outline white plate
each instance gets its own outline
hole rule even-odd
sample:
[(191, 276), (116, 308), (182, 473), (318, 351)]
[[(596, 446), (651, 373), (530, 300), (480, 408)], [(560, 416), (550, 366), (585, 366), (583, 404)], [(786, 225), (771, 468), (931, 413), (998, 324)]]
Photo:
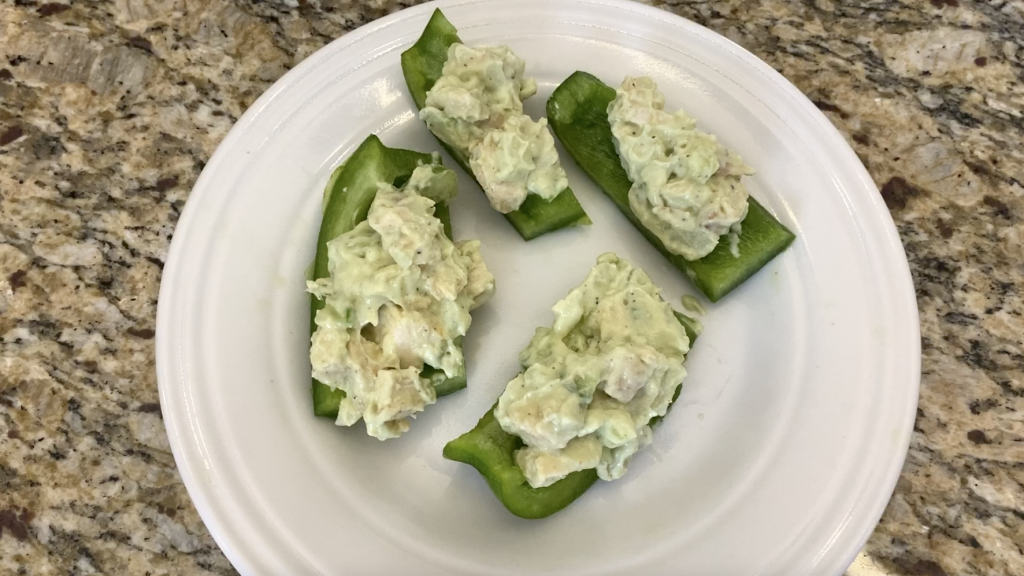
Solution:
[(161, 404), (174, 455), (187, 488), (212, 535), (242, 574), (364, 574), (684, 573), (701, 575), (840, 574), (876, 524), (897, 478), (912, 429), (919, 378), (918, 318), (908, 267), (892, 221), (866, 171), (831, 124), (791, 85), (758, 59), (716, 34), (668, 13), (632, 3), (603, 0), (443, 2), (446, 13), (468, 43), (506, 43), (525, 59), (541, 90), (526, 109), (538, 117), (551, 90), (575, 69), (588, 70), (612, 84), (637, 73), (655, 77), (672, 107), (683, 107), (757, 169), (750, 191), (799, 236), (787, 252), (709, 311), (678, 404), (622, 481), (598, 484), (566, 510), (544, 521), (520, 521), (502, 507), (473, 468), (441, 458), (443, 444), (472, 427), (517, 371), (516, 357), (537, 326), (551, 324), (550, 305), (581, 281), (600, 253), (612, 250), (647, 270), (672, 303), (693, 288), (638, 234), (563, 152), (571, 184), (594, 222), (593, 227), (555, 233), (525, 244), (465, 176), (452, 211), (457, 238), (478, 237), (499, 285), (496, 298), (477, 312), (467, 342), (470, 389), (440, 400), (399, 440), (380, 443), (357, 428), (339, 428), (310, 414), (307, 315), (304, 270), (313, 257), (322, 187), (331, 171), (371, 132), (391, 146), (433, 151), (438, 146), (417, 118), (401, 74), (398, 55), (420, 35), (434, 4), (402, 11), (353, 32), (313, 55), (275, 84), (239, 121), (202, 172), (175, 233), (159, 299), (157, 354)]

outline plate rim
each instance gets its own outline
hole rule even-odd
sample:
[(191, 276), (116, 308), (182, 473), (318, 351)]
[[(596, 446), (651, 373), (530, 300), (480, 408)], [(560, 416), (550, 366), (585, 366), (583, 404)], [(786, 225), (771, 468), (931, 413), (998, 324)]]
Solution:
[[(401, 10), (370, 22), (334, 40), (309, 56), (271, 85), (243, 114), (220, 143), (194, 185), (189, 200), (214, 194), (209, 184), (225, 162), (230, 150), (253, 128), (262, 112), (275, 98), (337, 53), (401, 20), (423, 16), (437, 8), (490, 3), (500, 0), (435, 0)], [(877, 192), (877, 185), (837, 128), (807, 97), (779, 72), (728, 38), (667, 10), (641, 4), (632, 0), (557, 0), (551, 4), (586, 4), (621, 9), (686, 29), (723, 48), (764, 75), (789, 98), (796, 101), (813, 120), (821, 134), (837, 145), (833, 151), (845, 157), (844, 168), (856, 175), (861, 185)], [(889, 216), (883, 224), (884, 238), (874, 238), (887, 250), (903, 256), (897, 263), (900, 279), (891, 279), (891, 283), (903, 285), (901, 297), (915, 322), (908, 326), (912, 337), (910, 356), (917, 367), (906, 389), (909, 400), (898, 449), (902, 456), (891, 460), (885, 470), (885, 489), (879, 491), (868, 515), (872, 520), (858, 535), (859, 546), (849, 554), (844, 567), (852, 561), (874, 530), (893, 493), (908, 452), (919, 399), (921, 350), (920, 345), (920, 317), (909, 263), (895, 224), (880, 195), (876, 193), (867, 200), (875, 210)], [(177, 284), (174, 279), (186, 264), (182, 262), (183, 240), (198, 218), (194, 206), (200, 202), (187, 202), (175, 227), (162, 275), (158, 299), (155, 348), (160, 405), (170, 407), (189, 400), (173, 389), (177, 381), (173, 368), (174, 350), (168, 327)], [(178, 421), (179, 413), (165, 414), (164, 423), (178, 472), (204, 524), (230, 562), (242, 573), (258, 572), (243, 552), (244, 542), (235, 542), (224, 526), (229, 519), (220, 517), (196, 477), (196, 458), (203, 459), (201, 447), (194, 447), (183, 441), (185, 431)]]

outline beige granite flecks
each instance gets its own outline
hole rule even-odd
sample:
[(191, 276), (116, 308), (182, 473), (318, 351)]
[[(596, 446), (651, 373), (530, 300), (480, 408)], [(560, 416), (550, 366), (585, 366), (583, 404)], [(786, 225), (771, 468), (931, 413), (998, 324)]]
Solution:
[[(199, 172), (235, 120), (280, 75), (330, 40), (407, 4), (393, 0), (124, 0), (52, 3), (30, 0), (0, 0), (0, 574), (230, 574), (232, 569), (204, 528), (177, 476), (162, 427), (153, 362), (155, 308), (161, 270), (178, 215)], [(838, 127), (873, 175), (900, 231), (913, 273), (921, 313), (923, 354), (920, 409), (907, 462), (888, 510), (849, 576), (1024, 575), (1024, 178), (1024, 4), (1019, 0), (902, 2), (891, 0), (728, 0), (655, 3), (719, 32), (760, 56), (798, 86)]]

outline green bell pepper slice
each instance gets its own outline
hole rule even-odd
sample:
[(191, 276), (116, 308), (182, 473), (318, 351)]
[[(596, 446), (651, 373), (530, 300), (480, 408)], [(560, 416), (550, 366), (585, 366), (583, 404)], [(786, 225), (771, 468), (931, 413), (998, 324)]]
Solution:
[[(575, 472), (547, 487), (531, 488), (514, 458), (514, 453), (525, 445), (520, 437), (506, 432), (501, 427), (494, 415), (494, 405), (472, 430), (447, 443), (443, 449), (443, 457), (471, 465), (485, 478), (493, 493), (512, 514), (527, 519), (537, 519), (549, 516), (565, 508), (579, 497), (597, 481), (598, 477), (595, 468)], [(692, 345), (702, 328), (699, 322), (675, 311), (676, 317), (684, 327)], [(676, 390), (672, 399), (673, 403), (680, 396), (681, 384)], [(662, 418), (658, 416), (650, 421), (652, 426), (658, 424)]]
[(628, 192), (632, 184), (621, 164), (614, 142), (607, 114), (608, 105), (616, 97), (616, 91), (591, 74), (577, 71), (556, 88), (547, 104), (549, 122), (556, 136), (583, 171), (590, 176), (628, 219), (675, 267), (686, 274), (711, 301), (716, 302), (742, 283), (788, 247), (796, 236), (777, 220), (754, 198), (750, 196), (748, 214), (743, 221), (738, 245), (739, 257), (732, 256), (728, 238), (723, 236), (713, 252), (698, 260), (690, 261), (667, 250), (659, 238), (640, 223), (629, 206)]
[[(427, 93), (441, 76), (443, 66), (448, 57), (448, 49), (453, 44), (461, 42), (456, 29), (439, 10), (435, 10), (422, 35), (415, 44), (401, 55), (402, 70), (408, 87), (418, 109), (422, 109), (425, 104)], [(550, 201), (530, 194), (518, 210), (504, 215), (525, 241), (559, 229), (592, 223), (570, 188), (566, 188)], [(469, 175), (473, 175), (466, 151), (456, 150), (439, 140), (442, 146)]]
[[(370, 135), (332, 175), (324, 191), (323, 217), (318, 237), (312, 276), (313, 280), (329, 277), (327, 243), (352, 229), (366, 218), (377, 191), (378, 182), (388, 182), (398, 186), (405, 183), (417, 166), (435, 163), (431, 155), (408, 150), (386, 147), (376, 135)], [(339, 405), (346, 395), (343, 391), (333, 389), (313, 378), (312, 384), (313, 411), (316, 416), (337, 418)], [(441, 370), (425, 365), (420, 375), (431, 381), (438, 397), (450, 394), (467, 387), (464, 364), (457, 375), (450, 378)], [(448, 203), (438, 203), (434, 213), (443, 224), (446, 236), (452, 237)], [(310, 334), (316, 331), (315, 319), (317, 312), (324, 307), (324, 301), (311, 296), (310, 313)], [(457, 186), (455, 173), (449, 169), (437, 166), (451, 174), (450, 186)], [(461, 346), (461, 338), (456, 342)]]

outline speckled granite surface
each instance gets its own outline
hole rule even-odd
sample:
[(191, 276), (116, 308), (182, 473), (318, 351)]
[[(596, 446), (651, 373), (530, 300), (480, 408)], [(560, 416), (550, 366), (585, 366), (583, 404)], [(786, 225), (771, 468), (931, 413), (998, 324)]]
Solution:
[[(4, 0), (0, 2), (0, 574), (227, 574), (233, 571), (202, 525), (174, 469), (157, 404), (152, 338), (161, 268), (176, 219), (205, 161), (244, 109), (283, 72), (332, 39), (405, 4), (394, 0), (209, 0), (121, 0), (61, 3)], [(666, 8), (718, 31), (768, 61), (815, 101), (847, 137), (876, 180), (902, 235), (916, 284), (923, 331), (923, 375), (920, 408), (910, 453), (889, 508), (849, 575), (1024, 574), (1024, 199), (1024, 2), (862, 0), (733, 0), (722, 2), (668, 2)]]

